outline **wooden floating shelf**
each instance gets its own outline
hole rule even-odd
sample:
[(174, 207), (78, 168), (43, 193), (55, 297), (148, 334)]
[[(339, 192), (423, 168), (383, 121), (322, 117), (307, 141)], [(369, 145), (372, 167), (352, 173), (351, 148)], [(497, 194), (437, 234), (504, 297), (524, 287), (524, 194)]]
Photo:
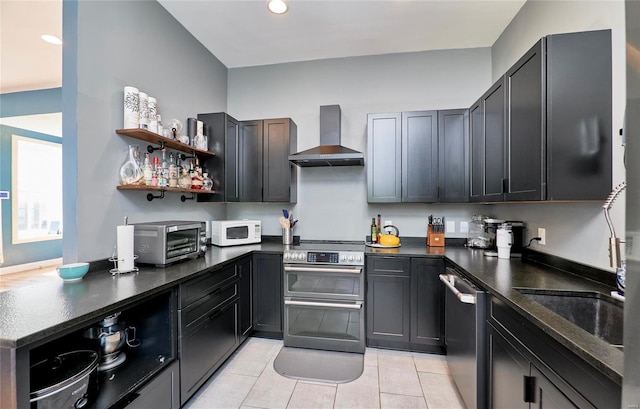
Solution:
[(170, 139), (153, 132), (144, 129), (136, 128), (132, 128), (128, 129), (118, 129), (114, 132), (118, 134), (145, 141), (152, 144), (163, 145), (168, 148), (188, 153), (194, 153), (200, 156), (206, 156), (210, 157), (215, 156), (214, 152), (197, 149), (193, 147), (173, 139)]
[(189, 189), (169, 187), (154, 186), (138, 185), (121, 185), (117, 186), (117, 190), (124, 190), (147, 191), (154, 191), (177, 192), (185, 193), (208, 194), (215, 194), (216, 192), (212, 190), (194, 189)]

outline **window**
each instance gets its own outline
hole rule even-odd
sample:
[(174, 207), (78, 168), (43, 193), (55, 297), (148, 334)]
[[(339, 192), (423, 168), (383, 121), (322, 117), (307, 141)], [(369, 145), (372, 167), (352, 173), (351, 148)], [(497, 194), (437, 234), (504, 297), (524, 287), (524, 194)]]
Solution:
[(16, 135), (12, 135), (12, 243), (17, 244), (38, 241), (58, 239), (62, 239), (62, 148), (61, 144)]

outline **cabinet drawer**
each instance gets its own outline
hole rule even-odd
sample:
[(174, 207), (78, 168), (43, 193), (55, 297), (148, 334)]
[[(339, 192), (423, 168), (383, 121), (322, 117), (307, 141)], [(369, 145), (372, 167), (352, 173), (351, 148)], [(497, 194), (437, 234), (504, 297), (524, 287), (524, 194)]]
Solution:
[(215, 309), (232, 298), (238, 296), (238, 290), (237, 281), (229, 284), (225, 287), (221, 287), (209, 294), (203, 297), (182, 311), (180, 315), (183, 331), (190, 331), (192, 327), (197, 326), (199, 321), (205, 320), (214, 313)]
[(191, 331), (181, 337), (181, 353), (180, 357), (181, 373), (181, 399), (183, 404), (231, 354), (239, 344), (237, 326), (238, 300), (237, 298), (223, 305), (203, 320)]
[(177, 409), (180, 407), (179, 396), (179, 374), (178, 361), (174, 361), (170, 366), (165, 369), (152, 380), (140, 389), (134, 396), (132, 401), (127, 405), (127, 409), (143, 409), (147, 408), (168, 409)]
[(197, 300), (210, 293), (224, 286), (228, 283), (238, 278), (238, 275), (234, 264), (221, 269), (206, 273), (185, 283), (181, 284), (180, 289), (180, 306), (183, 308), (188, 306)]
[(367, 274), (388, 275), (403, 275), (410, 276), (410, 259), (403, 257), (367, 257)]

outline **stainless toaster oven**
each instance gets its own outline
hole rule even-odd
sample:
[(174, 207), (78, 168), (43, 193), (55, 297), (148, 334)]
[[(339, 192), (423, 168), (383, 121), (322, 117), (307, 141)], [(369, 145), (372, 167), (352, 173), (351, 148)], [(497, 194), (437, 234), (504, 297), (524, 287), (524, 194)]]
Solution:
[(206, 242), (206, 223), (197, 221), (163, 221), (134, 224), (134, 252), (138, 257), (136, 262), (156, 265), (160, 267), (179, 261), (204, 255), (207, 249)]

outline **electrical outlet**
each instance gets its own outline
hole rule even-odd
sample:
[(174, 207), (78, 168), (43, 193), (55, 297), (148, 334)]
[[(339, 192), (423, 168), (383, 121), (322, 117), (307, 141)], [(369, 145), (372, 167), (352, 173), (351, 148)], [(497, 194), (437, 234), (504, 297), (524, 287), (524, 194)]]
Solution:
[(393, 222), (390, 220), (385, 220), (383, 226), (393, 225)]
[(465, 221), (461, 221), (460, 224), (460, 233), (468, 233), (469, 231), (469, 222)]
[(544, 228), (538, 228), (538, 235), (536, 236), (540, 237), (540, 241), (539, 239), (538, 244), (542, 245), (546, 245), (546, 229)]

